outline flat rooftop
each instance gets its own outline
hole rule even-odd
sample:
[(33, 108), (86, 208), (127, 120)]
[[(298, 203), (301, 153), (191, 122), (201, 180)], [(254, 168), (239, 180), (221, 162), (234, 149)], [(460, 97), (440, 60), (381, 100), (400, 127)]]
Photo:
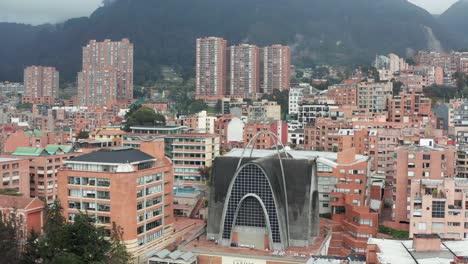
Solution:
[[(313, 151), (299, 150), (287, 150), (286, 152), (294, 158), (299, 159), (307, 159), (312, 160), (318, 158), (322, 158), (336, 163), (337, 159), (338, 153), (334, 152)], [(260, 158), (267, 157), (272, 155), (276, 155), (277, 153), (276, 149), (253, 149), (251, 156), (255, 158)], [(241, 148), (233, 148), (232, 150), (223, 156), (230, 157), (240, 157), (245, 149)], [(355, 155), (355, 163), (366, 161), (368, 158), (367, 156), (359, 155)], [(250, 154), (252, 149), (246, 149), (244, 155), (247, 158)], [(282, 151), (280, 149), (280, 154)]]
[(14, 158), (4, 157), (0, 157), (0, 163), (5, 162), (19, 161), (22, 159)]
[(194, 240), (183, 246), (180, 249), (184, 251), (189, 251), (199, 255), (204, 254), (224, 256), (247, 257), (271, 260), (299, 262), (304, 263), (312, 256), (319, 255), (319, 252), (322, 247), (327, 235), (328, 230), (326, 227), (329, 222), (322, 219), (320, 221), (320, 232), (319, 236), (315, 237), (312, 245), (308, 247), (290, 247), (283, 251), (271, 251), (239, 247), (234, 247), (220, 246), (213, 241), (207, 240), (206, 234), (202, 234), (199, 238)]
[(137, 149), (122, 147), (117, 148), (113, 148), (103, 149), (86, 154), (73, 158), (67, 161), (67, 163), (79, 162), (80, 163), (84, 162), (89, 163), (105, 163), (118, 164), (139, 162), (143, 161), (156, 160), (153, 156), (147, 154)]
[(468, 256), (468, 240), (442, 242), (441, 245), (440, 251), (436, 252), (416, 252), (413, 246), (413, 240), (408, 240), (400, 241), (402, 240), (382, 239), (370, 238), (367, 244), (373, 244), (378, 246), (381, 253), (377, 253), (377, 257), (381, 264), (387, 264), (402, 263), (409, 264), (417, 263), (422, 264), (450, 264), (453, 260), (455, 256)]

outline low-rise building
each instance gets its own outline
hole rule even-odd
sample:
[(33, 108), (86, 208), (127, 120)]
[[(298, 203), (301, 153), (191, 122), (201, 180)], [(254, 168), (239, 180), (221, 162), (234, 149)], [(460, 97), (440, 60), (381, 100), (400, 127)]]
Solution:
[(29, 233), (33, 230), (38, 233), (41, 233), (44, 222), (45, 211), (44, 213), (45, 206), (44, 202), (37, 198), (22, 197), (14, 196), (0, 195), (0, 215), (5, 216), (12, 214), (19, 220), (17, 224), (19, 239), (20, 247), (24, 246), (26, 240)]
[(429, 263), (450, 264), (467, 263), (468, 247), (468, 241), (442, 241), (440, 237), (435, 234), (422, 234), (414, 236), (413, 240), (399, 240), (385, 239), (369, 238), (366, 253), (366, 263), (371, 264), (386, 264), (403, 263), (408, 264)]
[(182, 135), (170, 135), (165, 137), (166, 155), (172, 159), (174, 170), (174, 179), (177, 181), (202, 182), (207, 180), (204, 176), (200, 175), (200, 168), (210, 168), (214, 159), (220, 154), (220, 149), (219, 136), (214, 134), (184, 134)]
[(411, 238), (416, 234), (438, 234), (441, 238), (456, 239), (468, 239), (468, 222), (465, 220), (468, 215), (468, 179), (449, 178), (437, 179), (439, 180), (427, 179), (411, 180), (411, 203), (409, 233)]
[(30, 197), (30, 190), (29, 183), (30, 179), (29, 174), (29, 163), (30, 163), (28, 159), (23, 159), (4, 157), (0, 157), (0, 173), (2, 177), (2, 184), (0, 185), (0, 189), (13, 189), (17, 192), (21, 193), (23, 197)]
[(28, 147), (19, 147), (10, 155), (13, 157), (20, 158), (29, 160), (29, 179), (30, 197), (38, 197), (50, 204), (57, 198), (58, 190), (58, 173), (60, 168), (64, 165), (64, 161), (66, 160), (80, 155), (82, 153), (75, 152), (74, 146), (66, 145), (48, 145), (44, 148)]

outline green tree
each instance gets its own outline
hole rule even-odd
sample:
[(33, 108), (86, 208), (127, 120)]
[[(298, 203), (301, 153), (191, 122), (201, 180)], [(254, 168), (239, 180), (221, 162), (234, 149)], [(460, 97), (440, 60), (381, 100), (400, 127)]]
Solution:
[(70, 264), (84, 264), (88, 262), (83, 261), (81, 257), (73, 253), (61, 252), (53, 258), (50, 262), (50, 264), (61, 264), (65, 263)]
[(122, 241), (124, 232), (122, 227), (118, 226), (115, 222), (112, 223), (111, 238), (111, 244), (108, 256), (106, 263), (113, 264), (125, 264), (130, 263), (132, 259), (130, 254), (127, 252), (126, 247)]
[(161, 114), (155, 112), (152, 108), (145, 106), (139, 106), (134, 109), (133, 108), (127, 113), (125, 117), (126, 119), (126, 123), (125, 130), (129, 131), (131, 126), (164, 126), (166, 122), (165, 117)]
[(60, 252), (65, 252), (74, 254), (80, 257), (80, 259), (86, 263), (101, 263), (106, 260), (106, 256), (110, 248), (110, 242), (105, 239), (105, 232), (103, 228), (98, 228), (94, 225), (94, 221), (87, 215), (83, 214), (79, 214), (75, 216), (73, 223), (68, 223), (63, 227), (61, 235), (62, 244), (59, 246)]
[(78, 139), (85, 139), (89, 138), (89, 132), (85, 131), (86, 130), (82, 130), (78, 133), (77, 138)]
[(207, 181), (208, 185), (211, 183), (211, 167), (205, 166), (200, 166), (198, 170), (199, 174), (203, 180)]
[(18, 196), (22, 196), (23, 195), (16, 190), (18, 189), (12, 188), (6, 188), (4, 189), (0, 189), (0, 195)]
[(286, 116), (288, 112), (289, 106), (289, 91), (287, 90), (283, 90), (281, 91), (277, 89), (275, 89), (272, 94), (263, 94), (261, 99), (278, 102), (277, 103), (281, 106), (281, 119), (284, 120), (286, 119)]
[(394, 79), (392, 79), (393, 87), (393, 95), (398, 95), (402, 90), (403, 83), (400, 81), (398, 81)]
[(19, 250), (18, 231), (19, 225), (19, 221), (15, 215), (16, 214), (6, 215), (2, 215), (0, 212), (0, 250), (1, 254), (0, 258), (2, 263), (10, 263), (12, 264), (19, 263), (20, 257)]
[(39, 240), (37, 244), (40, 257), (40, 259), (44, 260), (51, 260), (60, 252), (63, 245), (64, 245), (63, 236), (63, 230), (65, 226), (66, 222), (63, 213), (63, 208), (58, 200), (55, 200), (54, 202), (46, 207), (46, 221), (44, 225), (44, 234)]
[(39, 250), (39, 246), (38, 246), (40, 234), (38, 233), (33, 229), (32, 229), (29, 234), (24, 247), (24, 251), (22, 255), (21, 262), (21, 263), (26, 264), (31, 263), (35, 263), (35, 261), (41, 258), (41, 256)]
[(31, 104), (33, 103), (21, 103), (17, 105), (17, 109), (26, 110), (31, 110), (33, 105)]
[(216, 113), (220, 114), (221, 112), (222, 114), (222, 104), (223, 104), (222, 100), (220, 100), (218, 99), (216, 103), (215, 109)]
[(188, 114), (194, 114), (206, 109), (207, 107), (206, 103), (202, 100), (193, 100), (189, 105), (188, 110)]

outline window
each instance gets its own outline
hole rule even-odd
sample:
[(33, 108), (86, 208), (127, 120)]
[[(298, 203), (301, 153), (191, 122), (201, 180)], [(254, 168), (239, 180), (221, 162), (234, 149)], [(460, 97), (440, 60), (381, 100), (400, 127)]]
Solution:
[(445, 201), (432, 201), (432, 217), (435, 218), (445, 218)]
[(317, 171), (320, 172), (331, 172), (334, 170), (331, 167), (324, 164), (318, 162), (317, 165)]
[(373, 224), (372, 220), (368, 219), (360, 219), (359, 222), (359, 224), (365, 225), (372, 226)]
[(97, 186), (104, 187), (110, 187), (110, 179), (106, 179), (98, 178), (97, 181)]
[(423, 160), (430, 160), (430, 155), (428, 154), (423, 154)]
[(162, 185), (160, 185), (162, 184), (146, 188), (146, 195), (150, 195), (155, 193), (163, 191), (162, 190)]
[(328, 208), (329, 206), (329, 204), (328, 203), (324, 203), (323, 206), (324, 208)]
[(408, 163), (408, 168), (415, 168), (415, 163)]
[(106, 191), (97, 191), (97, 198), (100, 199), (110, 199), (110, 192)]
[(68, 196), (73, 197), (81, 197), (81, 191), (78, 189), (69, 189), (68, 192)]
[(110, 222), (110, 217), (106, 216), (98, 216), (97, 219), (97, 223), (100, 224), (109, 224)]
[(110, 212), (110, 205), (108, 204), (99, 204), (97, 205), (98, 207), (98, 211), (105, 212)]
[(415, 175), (414, 171), (408, 171), (408, 177), (413, 177)]
[(411, 153), (409, 154), (408, 155), (408, 159), (414, 159), (415, 158), (415, 154)]
[(162, 220), (160, 219), (153, 221), (146, 224), (146, 231), (148, 231), (162, 225)]
[(426, 223), (418, 223), (418, 230), (422, 231), (426, 230)]

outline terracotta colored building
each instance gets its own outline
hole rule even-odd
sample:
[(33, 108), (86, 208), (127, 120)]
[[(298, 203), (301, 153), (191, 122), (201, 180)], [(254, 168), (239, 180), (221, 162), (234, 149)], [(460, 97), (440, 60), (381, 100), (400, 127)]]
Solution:
[(16, 214), (17, 219), (19, 219), (19, 237), (20, 247), (24, 246), (24, 244), (30, 231), (42, 232), (42, 228), (44, 223), (44, 214), (45, 204), (38, 198), (20, 197), (14, 196), (0, 195), (0, 212), (2, 216), (12, 214)]
[(158, 159), (139, 150), (128, 148), (113, 148), (100, 150), (71, 159), (66, 162), (66, 168), (59, 172), (59, 198), (64, 208), (63, 212), (68, 221), (73, 221), (74, 217), (81, 212), (85, 212), (94, 218), (97, 226), (104, 227), (109, 235), (113, 221), (124, 229), (123, 240), (131, 254), (136, 257), (145, 257), (149, 250), (155, 247), (165, 247), (169, 242), (164, 239), (173, 232), (173, 168), (170, 160), (164, 157)]
[(392, 96), (393, 90), (393, 86), (392, 82), (362, 82), (358, 84), (357, 97), (359, 109), (367, 110), (370, 113), (381, 113), (385, 111), (388, 107), (388, 103)]
[(56, 139), (54, 133), (50, 132), (44, 132), (37, 130), (29, 130), (25, 131), (19, 130), (9, 135), (4, 141), (4, 147), (3, 151), (6, 153), (10, 153), (14, 151), (19, 147), (40, 147), (44, 148), (46, 146), (50, 144), (56, 144)]
[(419, 145), (415, 145), (398, 148), (395, 152), (395, 175), (393, 185), (393, 208), (392, 217), (396, 228), (408, 230), (411, 216), (411, 202), (415, 198), (411, 196), (411, 181), (419, 179), (432, 179), (439, 180), (448, 177), (456, 177), (456, 149), (453, 147), (436, 145), (432, 139), (427, 140), (421, 140)]
[(107, 39), (102, 42), (97, 42), (96, 40), (92, 40), (83, 48), (82, 71), (78, 73), (78, 97), (77, 95), (78, 105), (87, 106), (98, 106), (111, 107), (119, 101), (133, 99), (133, 54), (134, 50), (133, 45), (128, 39), (123, 39), (119, 41), (112, 41)]
[[(279, 140), (283, 144), (287, 144), (288, 136), (288, 132), (287, 125), (285, 121), (278, 121), (266, 120), (264, 121), (258, 121), (246, 123), (244, 129), (243, 141), (244, 147), (248, 145), (250, 141), (258, 132), (263, 131), (271, 131)], [(277, 143), (275, 137), (270, 134), (266, 133), (262, 133), (253, 143), (256, 149), (269, 149), (275, 147)]]
[(258, 46), (244, 44), (236, 46), (230, 46), (230, 96), (245, 98), (255, 97), (260, 91), (260, 52)]
[(98, 141), (110, 141), (112, 142), (112, 146), (122, 146), (123, 140), (123, 134), (125, 134), (126, 133), (119, 128), (121, 127), (101, 127), (93, 130), (89, 133), (90, 139)]
[(271, 46), (263, 48), (263, 80), (262, 85), (263, 93), (272, 93), (274, 89), (281, 90), (290, 90), (290, 73), (291, 59), (290, 50), (288, 46), (276, 45)]
[(330, 205), (332, 209), (332, 217), (333, 221), (340, 224), (343, 232), (342, 239), (343, 245), (346, 250), (339, 251), (334, 253), (341, 255), (346, 255), (352, 253), (364, 254), (367, 243), (367, 239), (371, 237), (376, 237), (378, 228), (378, 213), (371, 210), (367, 191), (369, 168), (369, 158), (362, 155), (360, 159), (356, 160), (355, 150), (351, 148), (337, 154), (337, 165), (333, 170), (338, 178), (335, 190), (330, 193)]
[(19, 158), (27, 159), (30, 161), (29, 166), (29, 179), (30, 197), (38, 197), (48, 203), (52, 203), (57, 198), (58, 190), (58, 174), (59, 170), (63, 165), (65, 160), (78, 156), (80, 153), (75, 152), (74, 147), (67, 145), (48, 145), (44, 148), (26, 147), (19, 147), (10, 155)]
[(308, 125), (304, 127), (304, 149), (310, 150), (337, 152), (339, 149), (341, 143), (342, 146), (343, 142), (339, 139), (342, 137), (338, 133), (340, 129), (349, 128), (352, 128), (343, 121), (334, 120), (323, 118), (317, 118), (315, 123)]
[(196, 41), (196, 98), (200, 99), (213, 100), (222, 99), (226, 93), (226, 82), (227, 60), (226, 55), (227, 45), (227, 41), (221, 38), (215, 37), (207, 37), (205, 38), (198, 38)]
[(328, 96), (329, 100), (333, 100), (335, 104), (340, 105), (357, 105), (357, 84), (353, 83), (354, 84), (339, 84), (331, 86), (328, 89), (328, 93), (327, 98)]
[(423, 124), (429, 123), (431, 118), (433, 117), (431, 105), (431, 99), (424, 96), (421, 92), (401, 92), (399, 95), (395, 95), (389, 102), (389, 117), (388, 121), (393, 122), (399, 122), (408, 123), (419, 126)]
[(214, 133), (220, 137), (220, 149), (226, 149), (233, 145), (242, 144), (243, 140), (244, 123), (240, 119), (233, 115), (222, 115), (215, 120), (214, 125)]
[(0, 173), (2, 177), (2, 185), (0, 185), (0, 189), (12, 188), (23, 195), (23, 197), (30, 197), (29, 178), (29, 159), (20, 159), (14, 158), (0, 157)]
[(47, 104), (52, 105), (58, 97), (59, 87), (59, 74), (57, 70), (53, 67), (35, 66), (31, 66), (24, 69), (24, 86), (25, 88), (24, 95), (22, 98), (22, 103), (43, 104)]
[(454, 239), (468, 239), (468, 223), (465, 221), (468, 214), (468, 179), (449, 178), (437, 179), (439, 180), (428, 179), (411, 180), (411, 204), (409, 233), (411, 238), (416, 234), (438, 234), (441, 238)]

